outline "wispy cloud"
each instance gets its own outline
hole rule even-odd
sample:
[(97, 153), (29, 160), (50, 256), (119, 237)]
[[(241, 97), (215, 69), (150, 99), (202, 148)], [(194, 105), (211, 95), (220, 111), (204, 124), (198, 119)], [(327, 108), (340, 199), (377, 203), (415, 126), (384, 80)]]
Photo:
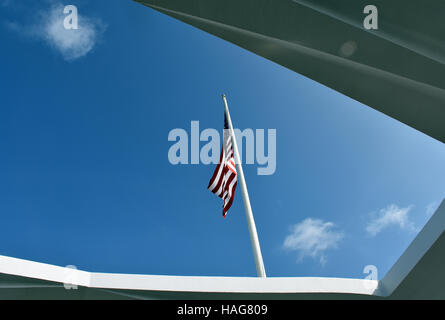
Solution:
[(86, 55), (91, 52), (107, 27), (100, 19), (89, 17), (78, 12), (78, 29), (65, 29), (64, 24), (64, 20), (66, 16), (63, 11), (65, 7), (59, 3), (53, 3), (50, 7), (37, 13), (34, 18), (35, 22), (30, 24), (21, 24), (17, 22), (6, 22), (6, 26), (11, 30), (19, 33), (31, 39), (43, 41), (62, 55), (66, 61), (73, 61)]
[(427, 205), (426, 210), (426, 215), (429, 217), (431, 217), (438, 208), (439, 207), (439, 203), (438, 201), (434, 201)]
[(409, 219), (408, 215), (412, 208), (412, 206), (402, 208), (394, 204), (392, 204), (384, 208), (379, 210), (378, 214), (374, 214), (374, 216), (368, 224), (367, 223), (366, 229), (367, 233), (372, 236), (375, 236), (382, 231), (390, 227), (395, 226), (408, 231), (413, 232), (416, 230), (415, 226)]
[(325, 251), (332, 249), (337, 247), (339, 242), (344, 236), (343, 232), (337, 231), (336, 232), (334, 223), (330, 222), (324, 222), (323, 220), (308, 218), (291, 227), (291, 233), (286, 237), (283, 245), (285, 249), (296, 251), (298, 252), (298, 258), (297, 262), (300, 262), (304, 257), (309, 256), (314, 258), (318, 258), (321, 264), (326, 263)]

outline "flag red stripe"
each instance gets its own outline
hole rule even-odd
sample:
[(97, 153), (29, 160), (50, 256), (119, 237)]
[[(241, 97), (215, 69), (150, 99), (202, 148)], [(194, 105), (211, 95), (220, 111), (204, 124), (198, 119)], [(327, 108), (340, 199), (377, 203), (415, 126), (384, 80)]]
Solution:
[(221, 151), (220, 160), (209, 182), (208, 189), (217, 196), (223, 199), (223, 216), (224, 218), (233, 203), (237, 181), (237, 172), (233, 155), (232, 141), (229, 130), (224, 130), (223, 142), (223, 146)]

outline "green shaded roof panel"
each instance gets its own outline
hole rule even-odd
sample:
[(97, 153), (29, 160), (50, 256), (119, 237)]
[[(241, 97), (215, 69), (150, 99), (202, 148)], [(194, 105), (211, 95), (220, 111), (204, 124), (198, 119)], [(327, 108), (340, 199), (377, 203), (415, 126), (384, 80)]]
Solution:
[(445, 10), (445, 3), (433, 0), (411, 3), (404, 1), (373, 1), (379, 12), (379, 30), (367, 30), (363, 29), (364, 8), (369, 2), (361, 0), (317, 1), (295, 0), (137, 0), (141, 3), (235, 44), (327, 86), (398, 120), (445, 143), (445, 25), (442, 21)]

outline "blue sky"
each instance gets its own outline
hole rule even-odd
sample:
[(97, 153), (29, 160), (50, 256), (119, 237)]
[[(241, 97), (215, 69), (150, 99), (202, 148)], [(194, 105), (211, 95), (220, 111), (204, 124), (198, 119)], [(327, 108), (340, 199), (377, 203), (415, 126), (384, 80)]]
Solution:
[[(223, 111), (220, 93), (227, 93), (234, 125), (240, 128), (277, 129), (277, 171), (271, 176), (257, 176), (257, 165), (245, 165), (244, 169), (260, 240), (266, 269), (269, 276), (299, 276), (364, 277), (363, 268), (370, 264), (377, 266), (380, 279), (406, 248), (444, 197), (445, 149), (443, 144), (372, 109), (302, 76), (226, 42), (131, 1), (14, 1), (0, 0), (0, 35), (3, 43), (0, 52), (0, 222), (0, 254), (59, 265), (74, 265), (87, 271), (157, 274), (255, 276), (255, 269), (240, 190), (226, 220), (221, 217), (221, 201), (206, 189), (215, 165), (171, 165), (168, 160), (168, 133), (176, 127), (190, 131), (190, 121), (199, 119), (201, 128), (223, 129)], [(59, 28), (60, 8), (69, 4), (76, 5), (80, 14), (79, 26), (82, 33), (74, 37)]]

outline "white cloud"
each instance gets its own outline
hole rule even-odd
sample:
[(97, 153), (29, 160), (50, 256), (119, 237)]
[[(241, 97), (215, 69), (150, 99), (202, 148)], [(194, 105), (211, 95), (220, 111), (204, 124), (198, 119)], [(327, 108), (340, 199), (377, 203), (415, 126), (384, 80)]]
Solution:
[(81, 14), (80, 9), (78, 13), (78, 29), (65, 29), (64, 24), (64, 20), (66, 16), (63, 11), (65, 7), (61, 4), (54, 4), (49, 9), (40, 12), (36, 18), (37, 22), (29, 25), (21, 25), (16, 22), (7, 22), (6, 25), (12, 30), (34, 39), (42, 40), (61, 54), (66, 61), (72, 61), (87, 55), (94, 47), (101, 36), (105, 29), (104, 23), (99, 19), (94, 19)]
[(407, 230), (412, 232), (416, 230), (413, 223), (409, 219), (408, 214), (411, 210), (412, 206), (401, 208), (394, 204), (392, 204), (387, 207), (380, 210), (378, 214), (366, 225), (366, 230), (371, 236), (375, 236), (383, 230), (389, 227), (393, 226), (397, 226), (402, 229)]
[(319, 258), (321, 264), (326, 263), (326, 258), (324, 254), (326, 250), (336, 248), (340, 240), (344, 237), (344, 233), (335, 230), (335, 225), (331, 222), (324, 222), (323, 220), (308, 218), (291, 227), (291, 233), (285, 239), (283, 246), (287, 249), (296, 251), (300, 254), (297, 262), (302, 260), (305, 256), (310, 256), (314, 258)]

